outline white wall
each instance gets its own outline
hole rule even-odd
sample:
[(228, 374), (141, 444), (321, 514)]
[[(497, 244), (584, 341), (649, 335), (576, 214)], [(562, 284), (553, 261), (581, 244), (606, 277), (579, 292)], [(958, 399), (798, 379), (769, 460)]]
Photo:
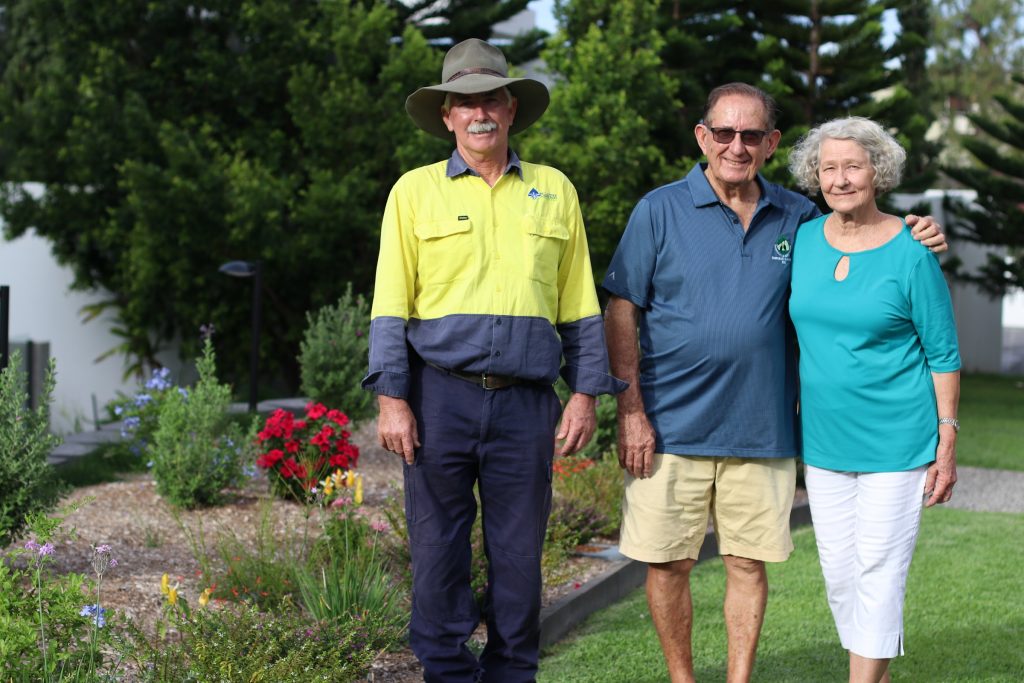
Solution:
[[(115, 355), (97, 363), (95, 359), (119, 343), (120, 339), (109, 332), (114, 320), (109, 312), (86, 323), (82, 322), (82, 306), (105, 299), (103, 292), (89, 293), (70, 291), (71, 271), (57, 264), (47, 241), (30, 232), (12, 241), (0, 240), (0, 285), (10, 286), (10, 335), (12, 339), (50, 343), (50, 356), (56, 359), (57, 378), (51, 411), (51, 429), (59, 434), (93, 428), (92, 395), (96, 397), (100, 417), (105, 417), (104, 404), (117, 396), (119, 391), (133, 394), (138, 385), (134, 379), (122, 380), (125, 369), (124, 357)], [(178, 367), (172, 367), (172, 376), (177, 376)]]

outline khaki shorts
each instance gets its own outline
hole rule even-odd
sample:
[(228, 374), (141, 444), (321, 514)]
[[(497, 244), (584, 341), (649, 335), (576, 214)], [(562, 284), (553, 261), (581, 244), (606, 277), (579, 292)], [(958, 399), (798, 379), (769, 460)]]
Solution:
[(795, 488), (796, 471), (794, 458), (691, 457), (655, 453), (652, 477), (638, 480), (626, 472), (620, 551), (626, 556), (643, 562), (656, 563), (697, 558), (707, 530), (709, 512), (712, 516), (720, 554), (773, 562), (785, 561), (793, 550), (789, 523)]

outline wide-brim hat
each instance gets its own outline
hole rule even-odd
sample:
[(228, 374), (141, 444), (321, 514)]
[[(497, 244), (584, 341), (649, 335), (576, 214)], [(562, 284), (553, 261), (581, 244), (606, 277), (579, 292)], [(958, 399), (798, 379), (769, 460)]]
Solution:
[(445, 56), (442, 71), (442, 82), (437, 85), (422, 87), (410, 95), (406, 101), (406, 110), (416, 125), (432, 135), (447, 140), (455, 139), (443, 122), (441, 111), (447, 93), (476, 94), (506, 87), (518, 101), (515, 118), (508, 133), (514, 134), (526, 129), (540, 118), (549, 104), (549, 94), (545, 85), (539, 81), (528, 78), (509, 78), (506, 58), (499, 49), (480, 39), (468, 39), (452, 47)]

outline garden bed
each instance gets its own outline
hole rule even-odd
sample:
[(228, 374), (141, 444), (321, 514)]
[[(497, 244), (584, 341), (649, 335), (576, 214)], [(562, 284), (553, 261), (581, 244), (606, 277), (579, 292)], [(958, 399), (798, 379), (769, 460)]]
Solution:
[[(165, 599), (160, 589), (161, 576), (166, 573), (179, 585), (179, 595), (193, 604), (211, 581), (202, 575), (192, 547), (201, 534), (211, 550), (218, 536), (228, 532), (240, 541), (255, 541), (268, 496), (268, 483), (262, 475), (243, 482), (241, 487), (232, 491), (225, 505), (189, 511), (175, 510), (157, 495), (153, 478), (147, 474), (126, 475), (121, 481), (76, 488), (61, 504), (80, 503), (80, 507), (67, 518), (66, 527), (76, 529), (76, 536), (60, 544), (53, 556), (55, 571), (90, 573), (91, 546), (108, 544), (119, 564), (104, 576), (101, 599), (103, 606), (122, 612), (145, 632), (154, 633)], [(376, 446), (374, 422), (369, 421), (351, 439), (362, 448), (358, 469), (364, 477), (364, 500), (362, 512), (375, 519), (383, 519), (383, 509), (400, 490), (402, 473), (400, 458)], [(578, 589), (608, 565), (604, 560), (588, 557), (571, 557), (560, 566), (553, 583), (545, 588), (545, 606)], [(369, 681), (397, 683), (422, 680), (418, 665), (407, 648), (382, 654), (375, 663)], [(283, 500), (272, 500), (272, 517), (276, 538), (296, 538), (308, 522), (310, 534), (320, 527), (314, 517), (307, 521), (302, 506)], [(486, 636), (481, 630), (476, 637), (481, 640)]]

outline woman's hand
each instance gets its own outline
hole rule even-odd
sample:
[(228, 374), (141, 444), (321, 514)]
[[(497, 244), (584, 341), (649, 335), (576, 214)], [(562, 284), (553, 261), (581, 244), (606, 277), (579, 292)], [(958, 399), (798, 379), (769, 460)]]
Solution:
[[(956, 435), (951, 427), (944, 425), (940, 427), (940, 439), (936, 454), (936, 460), (928, 469), (925, 486), (925, 495), (930, 496), (925, 503), (925, 507), (948, 502), (952, 496), (954, 486), (957, 480), (956, 467)], [(952, 436), (946, 433), (952, 431)]]

